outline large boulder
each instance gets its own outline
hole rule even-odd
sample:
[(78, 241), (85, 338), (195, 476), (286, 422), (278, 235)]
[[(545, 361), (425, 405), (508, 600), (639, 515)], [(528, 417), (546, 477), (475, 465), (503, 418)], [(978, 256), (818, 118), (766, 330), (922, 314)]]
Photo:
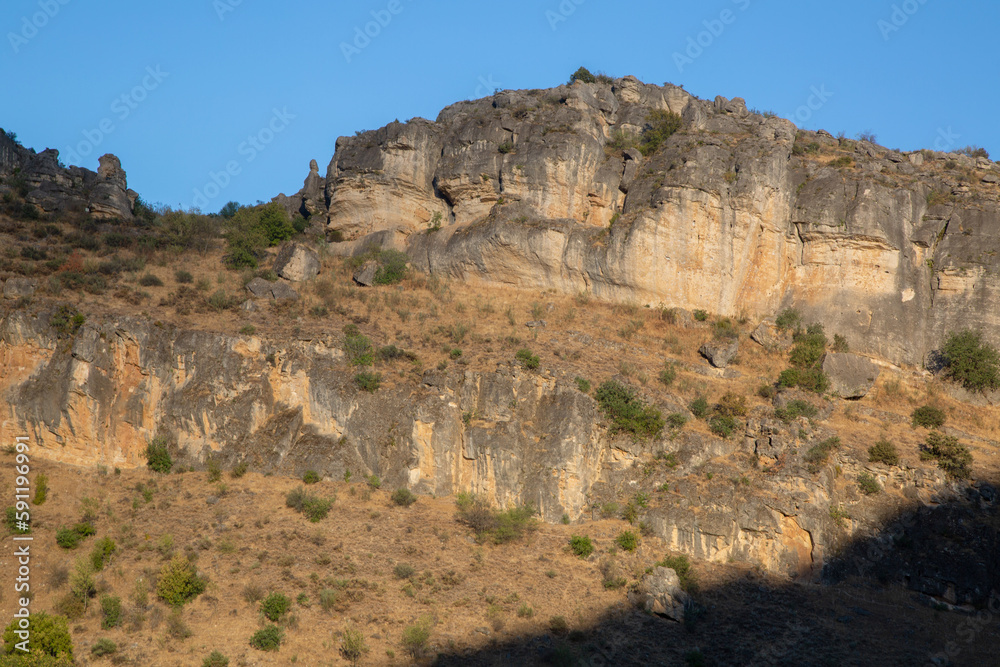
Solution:
[(374, 285), (375, 276), (379, 266), (377, 261), (369, 260), (356, 270), (353, 276), (353, 280), (359, 285), (368, 287)]
[(90, 198), (90, 211), (94, 218), (101, 219), (114, 219), (131, 220), (133, 216), (133, 203), (129, 196), (125, 173), (118, 158), (111, 154), (105, 154), (99, 158), (99, 165), (96, 181), (92, 188)]
[(823, 372), (830, 378), (831, 392), (845, 398), (860, 398), (866, 395), (877, 379), (880, 371), (879, 367), (865, 357), (849, 353), (827, 353), (823, 362)]
[(739, 342), (738, 338), (715, 340), (704, 343), (699, 349), (699, 353), (709, 361), (715, 368), (725, 368), (732, 359), (737, 354), (739, 347)]
[(254, 296), (258, 298), (265, 298), (278, 300), (285, 299), (299, 299), (298, 293), (287, 284), (280, 281), (272, 282), (268, 281), (261, 277), (257, 277), (250, 281), (245, 288)]
[(279, 250), (273, 268), (279, 276), (293, 282), (301, 282), (313, 279), (318, 275), (320, 267), (319, 257), (315, 251), (303, 245), (296, 243), (288, 243)]
[(656, 567), (653, 572), (643, 577), (638, 587), (629, 592), (629, 599), (635, 605), (649, 613), (653, 613), (677, 621), (682, 621), (684, 617), (684, 607), (689, 598), (687, 594), (681, 587), (679, 577), (673, 569), (664, 567)]
[(32, 279), (20, 277), (11, 277), (3, 284), (3, 297), (7, 299), (14, 299), (30, 297), (33, 295), (37, 287), (37, 283)]

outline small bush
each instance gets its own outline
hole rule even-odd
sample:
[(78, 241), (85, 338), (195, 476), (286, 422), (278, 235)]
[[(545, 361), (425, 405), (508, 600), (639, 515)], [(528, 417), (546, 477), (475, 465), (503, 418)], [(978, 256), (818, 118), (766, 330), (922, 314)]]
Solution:
[(408, 507), (417, 501), (417, 497), (407, 488), (399, 488), (392, 494), (391, 498), (392, 502), (398, 506)]
[(418, 623), (405, 628), (402, 637), (402, 642), (407, 651), (415, 658), (423, 654), (430, 636), (430, 621), (423, 620)]
[(815, 445), (808, 450), (803, 458), (807, 465), (808, 472), (817, 473), (826, 463), (829, 457), (834, 451), (840, 447), (840, 441), (839, 437), (834, 436), (823, 441)]
[(364, 640), (364, 636), (360, 631), (348, 628), (344, 632), (341, 640), (340, 653), (342, 657), (354, 665), (358, 664), (361, 658), (368, 650)]
[(676, 364), (668, 362), (664, 364), (664, 368), (659, 372), (658, 377), (659, 381), (666, 386), (670, 386), (675, 380), (677, 375)]
[(818, 414), (818, 410), (815, 406), (808, 402), (800, 399), (796, 399), (789, 402), (785, 408), (779, 408), (775, 410), (775, 417), (787, 423), (789, 423), (801, 417), (812, 418)]
[(370, 475), (365, 477), (365, 481), (370, 489), (375, 490), (379, 489), (381, 486), (381, 479), (374, 473)]
[(323, 499), (316, 496), (305, 491), (304, 487), (299, 487), (290, 491), (286, 495), (286, 506), (295, 510), (301, 513), (311, 522), (316, 523), (326, 517), (333, 504), (334, 499)]
[(268, 625), (254, 633), (251, 637), (249, 643), (251, 647), (263, 651), (278, 651), (283, 640), (283, 631), (277, 625)]
[(249, 468), (249, 464), (245, 461), (240, 461), (230, 472), (230, 476), (235, 479), (241, 478), (245, 475)]
[(670, 111), (659, 109), (655, 109), (646, 116), (646, 124), (641, 135), (641, 143), (639, 149), (643, 155), (651, 155), (673, 134), (683, 126), (683, 120), (680, 115)]
[(118, 649), (117, 644), (113, 641), (107, 638), (99, 638), (94, 644), (91, 649), (91, 653), (96, 657), (102, 657), (108, 655), (112, 655), (116, 653)]
[(801, 323), (801, 317), (798, 311), (792, 308), (788, 308), (781, 312), (776, 318), (775, 323), (778, 329), (782, 331), (794, 331), (798, 329)]
[(1000, 388), (1000, 356), (995, 348), (983, 341), (981, 332), (968, 329), (960, 332), (950, 334), (942, 350), (948, 377), (957, 382), (970, 391), (979, 392), (992, 391)]
[(45, 503), (47, 498), (48, 488), (48, 477), (43, 473), (39, 473), (35, 479), (35, 493), (32, 503), (37, 506)]
[(689, 404), (689, 409), (695, 417), (701, 419), (706, 417), (709, 411), (709, 405), (707, 400), (703, 397), (698, 397)]
[(90, 555), (91, 564), (95, 572), (102, 570), (116, 550), (117, 548), (116, 544), (112, 538), (105, 536), (96, 541)]
[(732, 435), (737, 428), (737, 422), (733, 417), (726, 415), (719, 414), (712, 417), (709, 422), (709, 427), (712, 433), (721, 437), (727, 439)]
[(724, 394), (720, 399), (715, 409), (717, 414), (731, 417), (744, 416), (748, 413), (746, 397), (730, 391)]
[(373, 280), (376, 285), (390, 285), (400, 283), (406, 275), (407, 267), (409, 259), (406, 254), (396, 250), (389, 249), (380, 251), (378, 258), (380, 265), (376, 271)]
[(569, 82), (571, 84), (577, 81), (581, 81), (585, 83), (596, 83), (597, 79), (587, 68), (581, 66), (578, 70), (571, 75)]
[(589, 536), (572, 536), (570, 540), (570, 547), (575, 556), (582, 558), (586, 558), (594, 552), (594, 546)]
[(475, 531), (478, 541), (490, 541), (496, 544), (511, 542), (519, 539), (537, 527), (537, 521), (533, 518), (536, 512), (534, 508), (525, 505), (513, 507), (502, 511), (494, 509), (483, 497), (463, 492), (456, 496), (457, 518)]
[(227, 657), (218, 650), (214, 650), (210, 655), (206, 657), (202, 663), (202, 667), (228, 667), (230, 662), (228, 657)]
[(858, 475), (857, 480), (857, 484), (861, 492), (866, 495), (871, 495), (878, 494), (881, 490), (881, 488), (873, 474), (866, 471)]
[(687, 417), (681, 413), (671, 413), (666, 418), (667, 425), (674, 429), (679, 429), (686, 425), (687, 421)]
[(320, 482), (320, 477), (316, 471), (312, 470), (307, 470), (303, 475), (302, 479), (303, 483), (308, 484), (314, 484)]
[(639, 537), (634, 532), (625, 530), (616, 537), (616, 542), (620, 548), (621, 548), (625, 551), (631, 552), (637, 549), (639, 542)]
[(370, 371), (361, 371), (354, 376), (354, 381), (358, 388), (369, 393), (374, 393), (379, 389), (381, 382), (381, 375)]
[(877, 462), (893, 466), (898, 465), (900, 458), (897, 450), (894, 444), (887, 440), (883, 439), (878, 441), (868, 449), (869, 458), (869, 462)]
[(63, 305), (58, 308), (49, 319), (49, 324), (56, 332), (59, 338), (73, 337), (85, 322), (85, 316), (71, 306)]
[(534, 370), (538, 368), (540, 364), (540, 360), (538, 356), (534, 355), (530, 349), (524, 348), (518, 351), (515, 356), (524, 368), (530, 370)]
[(849, 352), (849, 345), (845, 337), (840, 334), (835, 334), (833, 343), (832, 348), (833, 351), (839, 353), (845, 353)]
[(921, 460), (937, 460), (939, 467), (955, 478), (964, 479), (971, 476), (972, 455), (968, 447), (960, 443), (956, 437), (945, 435), (937, 431), (932, 431), (928, 435), (920, 454)]
[(568, 623), (564, 617), (560, 615), (552, 616), (549, 620), (549, 628), (552, 633), (558, 635), (563, 635), (568, 633), (569, 629)]
[(146, 273), (138, 281), (141, 286), (147, 287), (151, 287), (156, 286), (156, 287), (163, 286), (163, 282), (160, 278), (155, 275), (150, 273)]
[(100, 598), (100, 602), (102, 617), (102, 629), (109, 629), (121, 625), (122, 615), (122, 606), (120, 596), (105, 595)]
[(938, 408), (928, 405), (924, 405), (914, 410), (912, 414), (912, 425), (915, 427), (920, 426), (931, 429), (938, 428), (944, 425), (946, 417), (945, 412)]
[(630, 388), (616, 381), (610, 380), (601, 384), (595, 392), (595, 397), (604, 416), (612, 422), (611, 433), (623, 431), (641, 438), (656, 437), (661, 433), (665, 425), (665, 421), (659, 409), (646, 405)]
[(162, 567), (157, 585), (157, 594), (166, 604), (177, 607), (181, 606), (204, 592), (208, 582), (198, 575), (194, 567), (187, 558), (177, 555)]
[(62, 527), (58, 529), (56, 533), (56, 539), (57, 545), (65, 549), (75, 549), (79, 544), (81, 537), (76, 531), (71, 528)]
[(157, 437), (148, 445), (145, 454), (148, 467), (153, 471), (166, 474), (170, 472), (173, 462), (167, 447), (167, 442), (165, 438)]
[(575, 382), (577, 387), (580, 392), (587, 394), (590, 392), (591, 386), (590, 381), (585, 379), (581, 377), (576, 377)]
[(182, 284), (190, 284), (194, 282), (193, 274), (188, 271), (184, 270), (177, 270), (175, 273), (175, 279), (177, 283)]
[(696, 321), (703, 322), (707, 320), (708, 316), (707, 311), (699, 309), (693, 310), (693, 317)]
[(273, 622), (277, 622), (283, 618), (291, 608), (291, 600), (283, 594), (278, 592), (273, 592), (260, 602), (260, 611), (264, 617)]
[(416, 570), (411, 564), (401, 563), (396, 565), (393, 571), (394, 575), (397, 579), (408, 579), (412, 577), (416, 574)]

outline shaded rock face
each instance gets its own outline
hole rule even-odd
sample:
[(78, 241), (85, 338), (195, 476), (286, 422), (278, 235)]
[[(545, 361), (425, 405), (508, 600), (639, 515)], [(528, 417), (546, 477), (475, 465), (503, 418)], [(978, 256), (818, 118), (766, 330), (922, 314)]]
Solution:
[[(746, 561), (789, 576), (814, 575), (845, 532), (834, 525), (826, 509), (845, 498), (837, 495), (834, 466), (847, 464), (835, 456), (819, 475), (804, 474), (801, 462), (806, 447), (794, 447), (796, 434), (814, 428), (807, 423), (782, 426), (754, 414), (743, 439), (724, 440), (688, 431), (644, 443), (609, 435), (593, 398), (578, 391), (572, 377), (529, 373), (512, 363), (484, 373), (427, 372), (419, 384), (401, 383), (372, 394), (358, 390), (338, 339), (298, 342), (180, 330), (126, 317), (87, 321), (72, 339), (59, 339), (50, 326), (51, 311), (14, 311), (0, 322), (0, 440), (28, 434), (37, 457), (78, 465), (143, 466), (146, 445), (156, 435), (168, 436), (175, 457), (182, 465), (201, 464), (210, 454), (227, 468), (246, 460), (254, 470), (298, 477), (307, 469), (337, 480), (348, 470), (379, 475), (387, 488), (406, 487), (418, 493), (443, 495), (472, 490), (499, 505), (530, 503), (546, 521), (583, 518), (600, 489), (628, 488), (643, 478), (642, 454), (662, 450), (676, 456), (670, 503), (645, 509), (643, 519), (673, 549), (715, 562)], [(737, 487), (720, 473), (707, 493), (688, 474), (715, 459), (749, 454), (767, 435), (769, 444), (785, 452), (785, 468), (761, 481), (759, 488)], [(940, 493), (945, 481), (902, 471), (879, 482), (905, 488), (918, 501)], [(658, 592), (651, 604), (673, 609)]]
[(643, 576), (637, 589), (629, 591), (628, 596), (631, 603), (647, 612), (662, 616), (675, 621), (683, 621), (685, 603), (689, 598), (688, 594), (681, 588), (679, 577), (673, 569), (658, 566), (654, 568), (652, 573)]
[(876, 364), (865, 358), (854, 354), (846, 353), (827, 353), (824, 358), (822, 366), (824, 372), (829, 377), (831, 385), (830, 389), (831, 393), (847, 398), (857, 399), (865, 396), (877, 380), (880, 370)]
[[(975, 187), (965, 185), (934, 166), (959, 156), (931, 152), (902, 155), (867, 142), (845, 143), (818, 133), (797, 130), (790, 121), (750, 113), (740, 99), (701, 101), (675, 86), (653, 86), (627, 76), (610, 84), (578, 82), (549, 90), (507, 91), (445, 108), (434, 121), (418, 119), (339, 139), (326, 173), (322, 207), (312, 172), (298, 201), (311, 201), (333, 230), (349, 241), (333, 247), (349, 255), (372, 243), (408, 250), (417, 269), (459, 278), (574, 293), (587, 290), (599, 298), (703, 310), (728, 316), (766, 317), (788, 306), (846, 336), (853, 349), (899, 363), (918, 364), (943, 341), (949, 322), (961, 320), (988, 333), (991, 342), (1000, 345), (1000, 260), (981, 251), (1000, 231), (1000, 188), (985, 177), (1000, 176), (996, 163), (968, 159)], [(632, 147), (609, 147), (612, 137), (641, 132), (651, 110), (668, 110), (681, 114), (686, 124), (654, 154), (645, 157)], [(796, 142), (840, 151), (855, 160), (851, 168), (835, 168), (792, 151)]]
[(301, 282), (313, 279), (318, 275), (320, 267), (319, 257), (316, 252), (306, 246), (296, 243), (289, 243), (280, 248), (274, 263), (273, 269), (279, 276), (293, 282)]
[(25, 199), (46, 213), (77, 213), (90, 212), (93, 217), (99, 220), (131, 220), (137, 195), (127, 187), (126, 176), (117, 157), (108, 153), (99, 159), (98, 173), (79, 167), (63, 167), (59, 162), (59, 152), (54, 149), (48, 149), (39, 153), (21, 146), (12, 140), (4, 133), (0, 133), (0, 176), (8, 176), (19, 170), (18, 174), (26, 182), (28, 189)]

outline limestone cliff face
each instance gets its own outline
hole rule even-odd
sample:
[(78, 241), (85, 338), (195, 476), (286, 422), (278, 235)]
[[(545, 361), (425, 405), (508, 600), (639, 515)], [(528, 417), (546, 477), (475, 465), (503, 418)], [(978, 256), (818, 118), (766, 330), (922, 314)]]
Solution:
[[(340, 139), (326, 175), (324, 210), (307, 190), (289, 200), (325, 219), (329, 230), (348, 240), (333, 247), (343, 253), (357, 252), (373, 242), (407, 249), (418, 268), (460, 278), (576, 292), (585, 288), (601, 298), (706, 310), (725, 315), (763, 316), (790, 305), (846, 336), (852, 348), (900, 363), (921, 364), (951, 327), (976, 326), (1000, 343), (997, 245), (1000, 226), (998, 166), (988, 160), (928, 151), (904, 155), (863, 141), (844, 143), (824, 133), (798, 132), (790, 121), (749, 112), (741, 99), (701, 101), (675, 86), (653, 86), (628, 77), (609, 83), (579, 83), (550, 90), (499, 92), (491, 97), (449, 106), (432, 122), (420, 118)], [(648, 158), (614, 138), (641, 132), (652, 109), (681, 113), (685, 126)], [(850, 165), (832, 164), (834, 155), (849, 159)]]
[[(377, 473), (387, 488), (407, 487), (421, 493), (448, 494), (471, 489), (498, 504), (531, 503), (547, 521), (588, 516), (604, 497), (655, 489), (663, 480), (643, 473), (637, 463), (662, 450), (676, 456), (668, 495), (646, 512), (644, 520), (675, 549), (712, 561), (743, 560), (789, 576), (816, 575), (828, 554), (848, 533), (832, 524), (827, 507), (851, 499), (836, 489), (834, 464), (855, 472), (849, 460), (834, 460), (818, 477), (804, 472), (796, 441), (803, 424), (784, 424), (760, 414), (749, 420), (745, 437), (725, 440), (690, 432), (645, 443), (609, 435), (592, 398), (578, 391), (570, 377), (523, 372), (519, 366), (500, 366), (492, 373), (429, 373), (370, 394), (357, 390), (337, 340), (283, 342), (176, 329), (136, 318), (110, 318), (86, 323), (73, 337), (61, 337), (48, 325), (52, 311), (13, 311), (0, 322), (0, 441), (28, 434), (36, 456), (76, 465), (143, 466), (145, 446), (157, 435), (167, 436), (179, 464), (200, 466), (211, 455), (228, 468), (243, 460), (257, 471), (299, 476), (308, 468), (337, 480), (349, 469), (356, 476)], [(698, 485), (700, 466), (755, 456), (777, 456), (783, 450), (789, 469), (762, 482), (760, 488), (733, 487), (730, 474), (719, 473), (715, 488)], [(881, 480), (887, 488), (902, 489), (911, 499), (928, 501), (948, 489), (942, 474), (903, 469)], [(857, 513), (850, 530), (863, 530), (872, 523)]]

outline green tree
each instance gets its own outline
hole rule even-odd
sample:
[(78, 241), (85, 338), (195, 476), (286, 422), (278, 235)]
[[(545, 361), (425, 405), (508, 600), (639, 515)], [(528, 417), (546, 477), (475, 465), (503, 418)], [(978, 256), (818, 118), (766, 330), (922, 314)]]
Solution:
[[(62, 616), (51, 616), (43, 612), (30, 614), (27, 619), (30, 629), (30, 634), (28, 648), (31, 653), (39, 653), (57, 658), (67, 659), (71, 664), (73, 657), (73, 649), (71, 636), (69, 632), (67, 619)], [(8, 656), (17, 652), (16, 644), (22, 640), (16, 634), (19, 629), (19, 619), (13, 619), (3, 633), (4, 651)]]
[(947, 369), (947, 376), (959, 383), (968, 390), (982, 392), (1000, 389), (1000, 356), (995, 348), (983, 341), (981, 332), (968, 329), (950, 334), (942, 350)]
[(577, 81), (581, 81), (585, 83), (595, 83), (598, 79), (586, 68), (581, 66), (578, 70), (571, 75), (569, 82), (571, 84)]

